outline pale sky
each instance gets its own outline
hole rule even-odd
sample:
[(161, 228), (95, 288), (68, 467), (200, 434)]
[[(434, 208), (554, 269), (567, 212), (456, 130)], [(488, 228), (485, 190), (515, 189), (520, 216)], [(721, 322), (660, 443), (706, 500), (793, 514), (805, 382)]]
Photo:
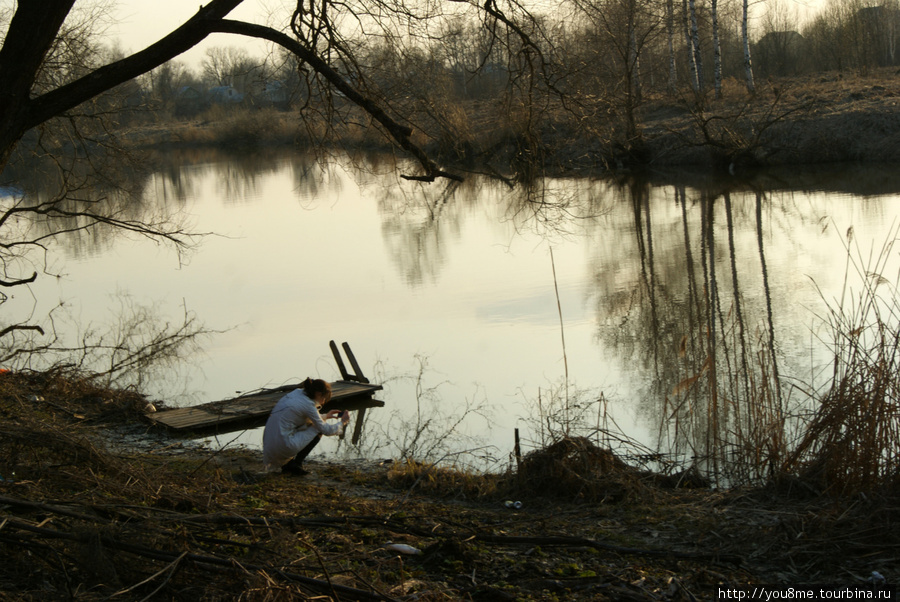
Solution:
[[(125, 51), (137, 51), (154, 42), (188, 19), (206, 0), (187, 1), (183, 0), (110, 0), (113, 4), (113, 23), (107, 32), (111, 40), (118, 40)], [(260, 23), (280, 25), (286, 21), (293, 2), (289, 0), (246, 0), (230, 14), (231, 18)], [(244, 46), (253, 53), (262, 55), (267, 47), (261, 42), (224, 34), (214, 34), (198, 46), (178, 58), (195, 69), (199, 67), (206, 49), (212, 46)], [(755, 2), (754, 11), (758, 16), (763, 4), (780, 4), (801, 18), (813, 12), (825, 0), (766, 0), (766, 3)], [(0, 0), (0, 5), (5, 4), (10, 0)], [(271, 15), (280, 12), (280, 17)], [(86, 1), (80, 0), (75, 6)]]
[[(142, 49), (156, 41), (189, 19), (198, 9), (201, 4), (206, 4), (209, 0), (197, 0), (193, 2), (182, 0), (115, 0), (113, 14), (114, 23), (107, 32), (111, 40), (118, 40), (124, 50), (134, 52)], [(197, 47), (178, 58), (195, 69), (203, 58), (205, 49), (214, 46), (243, 46), (255, 53), (263, 54), (265, 47), (262, 42), (249, 40), (240, 36), (221, 34), (213, 34)], [(289, 4), (272, 0), (246, 0), (231, 13), (228, 18), (260, 23), (268, 23), (273, 6)]]

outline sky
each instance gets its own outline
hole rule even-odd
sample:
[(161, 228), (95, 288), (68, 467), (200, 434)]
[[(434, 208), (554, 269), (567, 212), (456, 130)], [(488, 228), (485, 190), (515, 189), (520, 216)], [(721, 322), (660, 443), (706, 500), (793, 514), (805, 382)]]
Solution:
[[(205, 4), (209, 0), (196, 0), (192, 2), (181, 0), (111, 0), (114, 5), (113, 15), (115, 22), (108, 32), (111, 38), (119, 40), (123, 49), (137, 51), (152, 43), (181, 24), (193, 15), (201, 4)], [(272, 14), (282, 10), (283, 16), (278, 22), (282, 24), (287, 17), (286, 12), (293, 3), (289, 0), (246, 0), (230, 14), (231, 18), (261, 23), (269, 23)], [(252, 53), (265, 53), (265, 46), (259, 41), (243, 41), (235, 35), (215, 34), (180, 58), (194, 68), (200, 65), (206, 49), (212, 46), (246, 46)], [(801, 19), (814, 12), (825, 0), (766, 0), (767, 4), (778, 3), (785, 6), (791, 12), (795, 11)], [(760, 1), (751, 3), (755, 5), (761, 5)], [(9, 0), (0, 0), (1, 5)]]
[[(113, 22), (107, 33), (111, 41), (117, 40), (125, 51), (135, 52), (148, 46), (170, 32), (189, 19), (197, 10), (201, 4), (206, 4), (209, 0), (196, 0), (192, 2), (181, 0), (116, 0), (113, 5)], [(198, 67), (204, 56), (206, 49), (213, 46), (243, 46), (255, 53), (263, 54), (265, 47), (262, 42), (241, 40), (238, 36), (222, 34), (212, 34), (203, 43), (178, 58), (194, 68)], [(228, 16), (231, 18), (260, 23), (267, 23), (272, 7), (286, 4), (275, 0), (246, 0)]]
[[(110, 21), (105, 33), (109, 44), (117, 44), (128, 53), (141, 50), (159, 39), (189, 19), (206, 0), (185, 1), (180, 0), (93, 0), (111, 5)], [(230, 14), (231, 18), (260, 23), (281, 25), (287, 21), (292, 0), (245, 0)], [(178, 58), (195, 70), (199, 69), (207, 49), (214, 46), (239, 46), (247, 48), (251, 53), (262, 56), (267, 52), (266, 46), (262, 41), (243, 39), (238, 36), (223, 34), (213, 34), (200, 44)], [(780, 3), (802, 18), (814, 13), (825, 0), (765, 0), (765, 4)], [(0, 0), (0, 9), (7, 9), (15, 5), (15, 0)], [(77, 0), (76, 7), (89, 5), (92, 0)], [(757, 0), (753, 5), (764, 5)]]

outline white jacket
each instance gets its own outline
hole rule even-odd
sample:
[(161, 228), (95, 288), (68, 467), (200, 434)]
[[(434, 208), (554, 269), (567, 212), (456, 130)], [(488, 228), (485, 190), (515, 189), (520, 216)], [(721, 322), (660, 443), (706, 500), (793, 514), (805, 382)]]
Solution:
[(263, 436), (263, 459), (266, 470), (271, 471), (278, 469), (290, 460), (319, 434), (329, 436), (341, 434), (344, 426), (339, 422), (331, 424), (325, 423), (313, 400), (306, 396), (302, 389), (298, 388), (283, 396), (274, 407), (266, 423)]

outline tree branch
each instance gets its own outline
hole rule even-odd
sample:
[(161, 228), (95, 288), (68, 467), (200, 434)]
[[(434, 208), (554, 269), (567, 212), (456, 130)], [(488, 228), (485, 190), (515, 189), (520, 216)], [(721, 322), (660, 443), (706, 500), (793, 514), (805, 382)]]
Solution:
[(0, 331), (0, 338), (14, 331), (27, 330), (35, 331), (42, 335), (45, 334), (43, 329), (39, 326), (33, 325), (12, 325), (7, 327)]
[(240, 21), (226, 20), (225, 16), (240, 4), (243, 0), (212, 0), (184, 24), (149, 47), (130, 56), (99, 68), (79, 79), (55, 89), (27, 102), (16, 120), (16, 130), (23, 132), (69, 110), (107, 90), (147, 72), (188, 50), (212, 33), (229, 33), (267, 40), (282, 46), (308, 64), (337, 90), (364, 110), (384, 128), (398, 145), (413, 156), (425, 170), (425, 175), (407, 176), (407, 179), (431, 181), (438, 177), (461, 181), (460, 176), (442, 170), (411, 140), (412, 130), (394, 120), (375, 102), (361, 93), (315, 52), (297, 40), (280, 31), (264, 26)]
[[(12, 287), (21, 285), (31, 283), (35, 281), (37, 277), (37, 272), (34, 272), (30, 277), (23, 279), (14, 280), (8, 281), (0, 279), (0, 287)], [(1, 337), (6, 332), (0, 332)]]
[(443, 171), (415, 144), (409, 139), (413, 131), (408, 127), (398, 123), (385, 113), (383, 109), (348, 83), (337, 71), (315, 53), (295, 39), (283, 33), (268, 27), (240, 21), (222, 19), (210, 25), (213, 32), (229, 33), (267, 40), (281, 46), (294, 54), (327, 80), (332, 86), (354, 103), (364, 110), (384, 127), (399, 146), (414, 156), (426, 171), (425, 176), (403, 176), (409, 179), (432, 181), (439, 176), (457, 181), (463, 181), (460, 176)]
[(206, 6), (202, 6), (194, 16), (178, 28), (147, 48), (132, 55), (99, 68), (84, 77), (46, 93), (32, 100), (25, 111), (25, 130), (32, 128), (55, 116), (75, 107), (105, 91), (145, 73), (192, 48), (214, 31), (211, 25), (222, 19), (244, 0), (211, 0)]

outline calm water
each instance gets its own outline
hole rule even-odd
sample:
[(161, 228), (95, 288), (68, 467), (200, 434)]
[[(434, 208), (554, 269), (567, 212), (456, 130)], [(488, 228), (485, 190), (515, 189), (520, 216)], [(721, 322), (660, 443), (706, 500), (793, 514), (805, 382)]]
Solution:
[[(864, 256), (886, 243), (900, 212), (900, 186), (886, 168), (768, 177), (749, 182), (698, 179), (643, 184), (582, 179), (548, 180), (527, 191), (475, 177), (459, 187), (405, 182), (390, 165), (333, 160), (322, 166), (307, 157), (284, 155), (250, 160), (194, 159), (154, 169), (139, 185), (143, 209), (177, 214), (193, 232), (211, 233), (181, 258), (170, 247), (136, 236), (72, 238), (49, 250), (50, 271), (63, 277), (43, 277), (7, 311), (42, 320), (61, 299), (65, 306), (52, 314), (64, 338), (112, 322), (124, 299), (153, 308), (160, 320), (178, 323), (186, 310), (218, 333), (204, 342), (203, 354), (147, 385), (153, 396), (177, 403), (195, 403), (312, 377), (339, 378), (327, 341), (348, 341), (370, 379), (385, 383), (386, 408), (370, 412), (368, 453), (392, 454), (390, 443), (403, 446), (428, 416), (444, 416), (429, 428), (434, 435), (468, 411), (459, 429), (480, 439), (454, 443), (453, 450), (495, 445), (486, 451), (503, 460), (512, 448), (514, 427), (520, 428), (527, 449), (547, 436), (548, 415), (576, 417), (588, 427), (612, 418), (628, 435), (655, 446), (660, 418), (679, 402), (678, 384), (702, 372), (704, 354), (689, 350), (696, 342), (721, 336), (726, 359), (774, 351), (781, 380), (807, 387), (822, 386), (829, 356), (820, 338), (828, 335), (815, 316), (824, 314), (823, 298), (838, 297), (845, 280), (847, 231)], [(258, 444), (259, 432), (243, 434), (240, 442)]]

